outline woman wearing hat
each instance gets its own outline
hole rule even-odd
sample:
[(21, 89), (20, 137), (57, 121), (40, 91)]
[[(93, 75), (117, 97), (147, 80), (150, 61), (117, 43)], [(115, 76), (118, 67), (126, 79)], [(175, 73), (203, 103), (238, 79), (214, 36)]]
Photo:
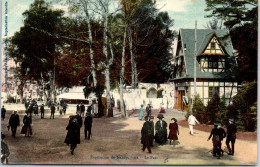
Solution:
[(161, 145), (166, 143), (167, 139), (167, 123), (163, 120), (161, 120), (165, 117), (161, 114), (158, 114), (157, 118), (160, 119), (156, 122), (155, 127), (156, 132), (155, 137), (155, 141), (159, 144)]
[(68, 129), (67, 135), (65, 139), (65, 140), (64, 144), (65, 142), (68, 146), (70, 143), (70, 151), (73, 156), (74, 152), (75, 147), (76, 149), (77, 144), (80, 144), (80, 127), (77, 122), (77, 118), (73, 118), (73, 120), (71, 121), (69, 121), (69, 125), (66, 128), (67, 131)]
[(171, 140), (173, 140), (173, 145), (175, 145), (175, 141), (178, 140), (178, 136), (176, 136), (180, 134), (179, 133), (177, 121), (174, 117), (173, 119), (172, 117), (171, 122), (169, 126), (169, 130), (170, 130), (168, 138), (170, 140), (170, 144), (171, 144)]
[(142, 104), (139, 112), (139, 116), (138, 119), (141, 120), (143, 120), (144, 114), (144, 109)]
[(220, 134), (220, 130), (218, 128), (219, 123), (218, 125), (218, 123), (214, 123), (214, 128), (213, 128), (209, 137), (208, 140), (208, 142), (211, 138), (212, 136), (213, 150), (213, 156), (217, 156), (218, 160), (220, 158), (221, 154), (220, 141), (221, 143)]

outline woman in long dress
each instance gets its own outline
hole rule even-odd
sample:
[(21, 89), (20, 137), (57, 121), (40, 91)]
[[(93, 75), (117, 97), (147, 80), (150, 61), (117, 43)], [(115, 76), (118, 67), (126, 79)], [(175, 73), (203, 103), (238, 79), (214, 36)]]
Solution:
[(171, 141), (173, 141), (173, 145), (177, 144), (176, 141), (178, 140), (178, 136), (176, 136), (180, 134), (179, 133), (177, 121), (174, 117), (173, 119), (172, 117), (171, 122), (169, 126), (169, 130), (170, 130), (168, 138), (170, 140), (170, 144), (171, 146)]
[(142, 104), (139, 112), (139, 116), (138, 119), (141, 120), (143, 120), (144, 116), (144, 111), (143, 106)]
[(25, 115), (23, 119), (24, 126), (22, 128), (21, 134), (25, 134), (25, 136), (29, 136), (32, 135), (32, 127), (31, 129), (32, 120), (30, 116), (26, 115)]
[(165, 117), (161, 114), (158, 114), (157, 118), (160, 119), (156, 122), (155, 127), (156, 132), (155, 136), (155, 140), (158, 144), (162, 145), (166, 143), (167, 141), (167, 123), (163, 120), (161, 120)]
[(73, 119), (69, 121), (69, 125), (66, 128), (67, 131), (68, 129), (67, 135), (65, 139), (65, 140), (64, 144), (65, 142), (68, 146), (70, 143), (70, 151), (73, 156), (74, 152), (75, 147), (76, 149), (77, 144), (80, 144), (80, 127), (77, 121), (77, 118), (71, 118)]

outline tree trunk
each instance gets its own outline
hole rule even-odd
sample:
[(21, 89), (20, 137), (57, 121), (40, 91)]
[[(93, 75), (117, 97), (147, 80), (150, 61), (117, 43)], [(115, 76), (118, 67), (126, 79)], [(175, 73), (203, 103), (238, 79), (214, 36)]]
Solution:
[(127, 116), (124, 103), (123, 96), (123, 91), (124, 91), (123, 87), (124, 79), (125, 63), (125, 50), (126, 40), (127, 28), (127, 24), (125, 28), (123, 43), (122, 54), (121, 66), (120, 77), (120, 105), (121, 113), (121, 117), (124, 118)]
[(130, 30), (128, 30), (129, 32), (128, 36), (129, 46), (131, 58), (131, 63), (132, 79), (131, 86), (134, 88), (136, 88), (136, 73), (137, 75), (136, 68), (136, 64), (135, 57), (133, 49), (133, 46), (132, 33), (130, 26), (128, 29)]
[(93, 39), (91, 30), (91, 26), (88, 10), (86, 1), (83, 5), (84, 7), (84, 11), (86, 15), (86, 21), (88, 29), (89, 41), (90, 56), (91, 64), (91, 70), (93, 78), (93, 82), (95, 88), (97, 84), (96, 74), (96, 71), (94, 59), (93, 43)]
[(111, 106), (111, 102), (110, 87), (110, 74), (109, 67), (106, 67), (105, 72), (105, 79), (106, 93), (106, 98), (107, 102), (106, 100), (107, 105), (107, 109), (106, 116), (108, 116), (108, 110)]
[(24, 103), (23, 102), (23, 90), (25, 82), (22, 81), (19, 88), (20, 90), (19, 89), (20, 93), (20, 104)]

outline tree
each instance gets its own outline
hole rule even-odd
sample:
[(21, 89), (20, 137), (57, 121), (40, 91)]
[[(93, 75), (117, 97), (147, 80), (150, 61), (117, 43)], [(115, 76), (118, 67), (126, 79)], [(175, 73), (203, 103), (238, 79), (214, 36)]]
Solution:
[[(21, 63), (22, 68), (28, 75), (28, 79), (38, 81), (42, 79), (41, 74), (42, 74), (45, 81), (49, 80), (49, 73), (52, 72), (52, 79), (51, 83), (55, 83), (55, 70), (56, 60), (60, 53), (56, 50), (58, 45), (61, 45), (61, 41), (60, 41), (49, 34), (59, 32), (62, 19), (63, 11), (59, 10), (53, 10), (49, 8), (49, 5), (42, 0), (35, 0), (31, 5), (29, 10), (26, 10), (23, 14), (25, 18), (24, 21), (24, 26), (20, 28), (20, 31), (15, 33), (13, 37), (10, 39), (11, 47), (9, 48), (10, 54), (12, 58), (16, 58), (16, 61)], [(54, 93), (54, 85), (52, 84), (53, 91)]]
[(254, 131), (256, 127), (256, 122), (257, 114), (255, 111), (255, 109), (257, 105), (256, 101), (257, 97), (257, 95), (255, 92), (257, 85), (258, 84), (254, 81), (255, 82), (246, 83), (243, 87), (239, 89), (238, 93), (234, 96), (232, 100), (233, 102), (230, 108), (229, 109), (229, 115), (235, 117), (233, 118), (237, 118), (237, 120), (243, 122), (244, 129), (247, 131)]
[(237, 60), (238, 66), (234, 68), (237, 73), (237, 78), (242, 81), (247, 81), (251, 82), (257, 79), (257, 36), (258, 28), (257, 30), (258, 20), (258, 1), (254, 0), (239, 1), (235, 0), (206, 0), (207, 7), (204, 11), (209, 11), (212, 13), (206, 16), (209, 17), (214, 17), (220, 19), (224, 21), (224, 25), (231, 31), (230, 33), (234, 48), (238, 50)]
[(220, 22), (217, 18), (213, 18), (213, 20), (208, 22), (206, 26), (204, 26), (205, 28), (215, 30), (222, 29), (225, 28), (221, 26), (223, 26), (223, 21), (221, 20)]
[(205, 114), (207, 118), (207, 122), (211, 124), (213, 124), (216, 120), (219, 109), (220, 103), (220, 98), (218, 94), (214, 94), (212, 98), (208, 103), (207, 107), (206, 108)]
[[(192, 110), (193, 115), (197, 118), (200, 122), (205, 123), (205, 107), (199, 96), (200, 95), (197, 95), (194, 100), (194, 102)], [(190, 114), (190, 112), (188, 111), (185, 117), (186, 119), (187, 120)]]
[(227, 107), (225, 103), (225, 96), (223, 95), (220, 101), (219, 108), (219, 109), (217, 113), (217, 117), (216, 121), (222, 124), (222, 125), (226, 125), (228, 121), (227, 116)]

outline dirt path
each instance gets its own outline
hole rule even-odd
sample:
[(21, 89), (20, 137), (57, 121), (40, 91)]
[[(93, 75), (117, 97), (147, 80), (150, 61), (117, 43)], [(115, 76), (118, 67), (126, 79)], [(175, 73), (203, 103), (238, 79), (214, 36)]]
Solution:
[[(65, 129), (68, 123), (68, 115), (59, 117), (57, 112), (56, 118), (53, 120), (48, 119), (49, 111), (46, 115), (46, 119), (40, 119), (40, 117), (33, 117), (33, 136), (29, 137), (25, 137), (19, 133), (22, 127), (19, 127), (17, 131), (18, 133), (17, 138), (12, 138), (10, 130), (8, 133), (6, 126), (12, 111), (7, 111), (6, 120), (2, 122), (2, 131), (6, 136), (6, 142), (8, 145), (11, 153), (9, 159), (10, 164), (122, 164), (151, 164), (174, 165), (250, 165), (256, 164), (257, 160), (257, 143), (239, 140), (236, 141), (236, 148), (235, 156), (229, 156), (225, 154), (220, 160), (213, 158), (209, 152), (212, 146), (211, 142), (207, 140), (209, 133), (195, 130), (195, 136), (190, 136), (188, 128), (180, 127), (180, 134), (179, 138), (180, 144), (174, 148), (168, 145), (160, 146), (155, 145), (152, 149), (152, 154), (141, 151), (140, 136), (141, 138), (140, 130), (144, 121), (139, 121), (136, 114), (127, 119), (113, 118), (94, 118), (93, 129), (93, 134), (90, 141), (84, 139), (84, 129), (81, 127), (81, 144), (76, 147), (75, 155), (71, 155), (68, 146), (63, 142), (67, 133)], [(183, 113), (176, 111), (165, 114), (165, 121), (170, 123), (170, 118), (175, 117), (179, 120), (183, 118)], [(20, 119), (22, 119), (24, 112), (20, 112)], [(74, 114), (72, 109), (69, 113)]]

